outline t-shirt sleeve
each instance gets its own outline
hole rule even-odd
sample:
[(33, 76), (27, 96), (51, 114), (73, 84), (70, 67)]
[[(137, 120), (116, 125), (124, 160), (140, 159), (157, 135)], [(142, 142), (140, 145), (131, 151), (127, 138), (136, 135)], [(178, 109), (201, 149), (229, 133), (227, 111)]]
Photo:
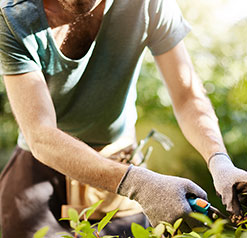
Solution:
[(190, 32), (191, 28), (188, 23), (183, 17), (181, 12), (175, 0), (150, 0), (149, 13), (150, 22), (149, 29), (149, 42), (148, 46), (150, 49), (153, 55), (159, 55), (164, 53), (168, 51), (178, 44), (186, 35)]
[(3, 75), (18, 74), (25, 73), (33, 71), (40, 70), (39, 66), (34, 61), (22, 42), (21, 43), (10, 29), (2, 13), (0, 11), (0, 74)]

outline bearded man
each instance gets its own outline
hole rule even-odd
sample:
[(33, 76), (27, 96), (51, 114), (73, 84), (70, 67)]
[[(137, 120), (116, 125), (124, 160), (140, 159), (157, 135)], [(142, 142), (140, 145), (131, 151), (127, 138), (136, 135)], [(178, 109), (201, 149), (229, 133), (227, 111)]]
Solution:
[[(37, 230), (46, 225), (50, 227), (47, 237), (59, 237), (56, 232), (69, 231), (67, 223), (58, 222), (62, 211), (72, 205), (83, 208), (103, 199), (104, 201), (91, 218), (91, 222), (98, 222), (108, 211), (118, 208), (118, 213), (111, 223), (102, 231), (101, 235), (119, 235), (126, 238), (131, 235), (130, 226), (133, 221), (146, 227), (150, 224), (155, 227), (160, 221), (172, 222), (183, 216), (185, 226), (193, 227), (193, 222), (187, 215), (192, 211), (187, 199), (191, 195), (206, 199), (205, 191), (188, 179), (158, 174), (143, 167), (139, 167), (137, 161), (132, 165), (113, 159), (123, 153), (126, 158), (131, 155), (136, 143), (135, 136), (135, 124), (137, 117), (135, 105), (136, 95), (136, 84), (146, 47), (150, 50), (169, 90), (178, 122), (186, 138), (201, 154), (207, 163), (214, 180), (214, 184), (228, 210), (238, 213), (241, 207), (232, 204), (239, 199), (232, 195), (236, 184), (247, 181), (247, 173), (233, 166), (225, 148), (214, 111), (194, 70), (183, 41), (190, 29), (174, 0), (2, 0), (0, 4), (0, 54), (1, 70), (11, 106), (20, 129), (17, 146), (12, 158), (2, 173), (0, 180), (0, 215), (3, 238), (31, 238)], [(71, 198), (75, 196), (74, 186), (79, 183), (75, 193), (80, 194), (76, 201)]]

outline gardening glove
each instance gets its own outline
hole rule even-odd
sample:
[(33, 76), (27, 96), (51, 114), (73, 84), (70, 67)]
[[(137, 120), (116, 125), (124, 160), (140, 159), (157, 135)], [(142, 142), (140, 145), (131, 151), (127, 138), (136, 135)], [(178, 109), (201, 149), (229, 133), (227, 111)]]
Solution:
[(222, 199), (222, 203), (226, 206), (226, 210), (235, 215), (242, 215), (242, 210), (241, 203), (247, 205), (246, 195), (247, 189), (247, 172), (234, 166), (230, 158), (227, 154), (223, 153), (215, 153), (210, 159), (208, 163), (208, 167), (210, 171), (213, 178), (214, 185), (217, 193)]
[(192, 210), (188, 202), (187, 197), (189, 195), (193, 195), (205, 199), (207, 196), (204, 190), (188, 179), (172, 176), (162, 175), (141, 167), (131, 165), (118, 186), (117, 193), (135, 200), (141, 205), (145, 214), (153, 227), (157, 225), (161, 221), (172, 223), (179, 218), (184, 218), (184, 220), (190, 228), (197, 226), (199, 224), (194, 219), (188, 216), (188, 215)]

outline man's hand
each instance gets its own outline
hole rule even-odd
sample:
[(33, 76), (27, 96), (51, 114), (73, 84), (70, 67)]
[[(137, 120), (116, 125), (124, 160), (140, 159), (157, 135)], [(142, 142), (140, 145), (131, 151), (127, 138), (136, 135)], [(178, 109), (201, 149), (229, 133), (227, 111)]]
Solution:
[(162, 175), (141, 167), (131, 166), (119, 185), (117, 192), (121, 195), (126, 196), (137, 201), (142, 207), (144, 212), (147, 216), (152, 226), (156, 226), (160, 221), (164, 221), (172, 223), (177, 219), (183, 217), (185, 222), (191, 227), (193, 228), (192, 219), (187, 216), (192, 211), (187, 199), (186, 196), (190, 194), (206, 199), (207, 197), (206, 193), (198, 186), (191, 181), (187, 179), (171, 176)]
[(242, 210), (241, 203), (247, 205), (246, 197), (247, 196), (243, 194), (247, 192), (247, 172), (241, 169), (235, 167), (230, 159), (227, 154), (221, 153), (216, 153), (216, 155), (211, 158), (208, 166), (213, 178), (215, 188), (218, 194), (221, 196), (223, 204), (226, 205), (226, 210), (235, 215), (241, 215)]

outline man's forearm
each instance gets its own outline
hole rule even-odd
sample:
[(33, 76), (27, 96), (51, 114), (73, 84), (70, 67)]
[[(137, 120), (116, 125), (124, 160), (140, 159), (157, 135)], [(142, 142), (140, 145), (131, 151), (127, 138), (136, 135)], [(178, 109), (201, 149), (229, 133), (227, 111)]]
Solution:
[(19, 126), (34, 156), (40, 161), (50, 167), (83, 183), (89, 184), (92, 186), (114, 192), (120, 180), (127, 169), (127, 167), (118, 163), (109, 160), (103, 157), (98, 153), (84, 143), (63, 132), (57, 128), (55, 109), (45, 80), (43, 74), (39, 71), (32, 72), (18, 75), (4, 76), (5, 83), (12, 109), (14, 113)]
[(196, 96), (191, 95), (175, 109), (175, 113), (180, 127), (188, 141), (199, 151), (206, 161), (208, 160), (210, 156), (216, 152), (226, 152), (226, 151), (218, 124), (218, 120), (208, 98), (201, 92), (201, 96)]
[(194, 70), (190, 57), (182, 41), (172, 49), (162, 55), (155, 57), (156, 62), (168, 88), (170, 96), (171, 96), (175, 113), (180, 126), (187, 140), (199, 151), (206, 161), (214, 152), (225, 152), (225, 148), (219, 128), (217, 118), (210, 102), (206, 95), (204, 93), (205, 89), (203, 88), (202, 84)]
[(94, 187), (104, 189), (111, 192), (115, 192), (116, 188), (127, 169), (127, 166), (110, 160), (103, 157), (93, 149), (84, 143), (72, 137), (56, 128), (42, 127), (37, 130), (38, 134), (34, 135), (29, 143), (32, 152), (37, 159), (48, 166), (83, 183), (88, 184)]

